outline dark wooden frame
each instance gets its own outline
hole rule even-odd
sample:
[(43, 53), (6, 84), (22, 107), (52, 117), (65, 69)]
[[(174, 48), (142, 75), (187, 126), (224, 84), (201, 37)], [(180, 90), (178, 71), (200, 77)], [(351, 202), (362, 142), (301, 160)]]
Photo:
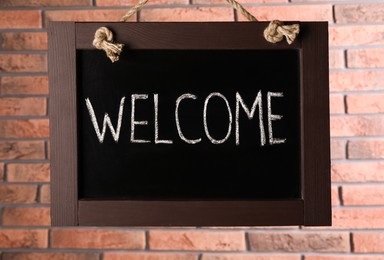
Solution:
[[(297, 40), (291, 46), (284, 42), (272, 44), (263, 39), (263, 30), (269, 24), (265, 22), (250, 23), (252, 22), (236, 23), (221, 22), (215, 23), (90, 23), (54, 22), (49, 24), (49, 71), (50, 97), (51, 153), (52, 226), (235, 226), (290, 225), (322, 226), (331, 224), (329, 120), (328, 39), (328, 22), (300, 22), (301, 31)], [(115, 32), (116, 41), (124, 43), (131, 49), (299, 49), (301, 56), (301, 151), (302, 199), (261, 201), (116, 201), (103, 200), (91, 201), (78, 199), (77, 172), (76, 59), (76, 49), (93, 49), (92, 42), (94, 33), (100, 26), (106, 26)]]

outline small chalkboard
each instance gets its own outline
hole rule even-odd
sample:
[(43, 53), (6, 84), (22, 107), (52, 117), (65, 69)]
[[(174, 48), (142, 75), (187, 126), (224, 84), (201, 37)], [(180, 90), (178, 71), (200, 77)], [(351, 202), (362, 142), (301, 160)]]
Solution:
[[(262, 32), (268, 23), (53, 23), (49, 27), (49, 59), (52, 185), (52, 225), (199, 226), (302, 225), (330, 225), (329, 127), (327, 23), (300, 23), (302, 33), (291, 46), (286, 43), (270, 44), (263, 39)], [(101, 26), (106, 26), (114, 32), (117, 41), (126, 44), (119, 61), (112, 63), (102, 51), (94, 49), (91, 44), (94, 32)]]

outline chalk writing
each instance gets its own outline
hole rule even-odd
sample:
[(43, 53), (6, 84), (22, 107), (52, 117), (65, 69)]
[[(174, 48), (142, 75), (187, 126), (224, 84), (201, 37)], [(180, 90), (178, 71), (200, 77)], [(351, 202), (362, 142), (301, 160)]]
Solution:
[[(228, 140), (232, 132), (233, 116), (230, 104), (227, 98), (222, 94), (218, 92), (212, 92), (204, 100), (203, 112), (202, 110), (204, 131), (207, 138), (212, 144), (223, 144)], [(236, 91), (235, 96), (236, 105), (235, 110), (235, 141), (236, 145), (240, 145), (240, 108), (244, 111), (249, 121), (253, 119), (258, 107), (258, 120), (260, 136), (260, 145), (263, 146), (267, 143), (264, 125), (262, 90), (258, 91), (250, 110), (240, 94)], [(219, 98), (223, 100), (228, 113), (228, 127), (225, 136), (221, 139), (215, 139), (210, 132), (207, 114), (210, 100), (214, 98)], [(125, 96), (121, 98), (118, 115), (116, 130), (112, 124), (111, 120), (107, 112), (104, 115), (102, 130), (100, 131), (95, 112), (89, 97), (85, 99), (87, 109), (98, 140), (102, 145), (108, 127), (115, 142), (118, 142), (122, 125)], [(267, 111), (268, 141), (269, 145), (282, 144), (286, 142), (286, 138), (275, 138), (273, 135), (273, 121), (281, 120), (283, 115), (272, 114), (272, 98), (284, 98), (283, 92), (267, 92)], [(136, 109), (136, 102), (140, 99), (142, 103), (148, 100), (149, 94), (131, 94), (130, 143), (151, 143), (151, 140), (139, 139), (135, 138), (136, 125), (148, 126), (148, 121), (137, 121), (135, 117)], [(192, 102), (199, 98), (195, 95), (190, 93), (181, 94), (176, 100), (175, 105), (175, 124), (178, 135), (181, 140), (188, 144), (197, 144), (202, 141), (202, 138), (190, 139), (184, 135), (180, 121), (179, 112), (181, 108), (180, 104), (188, 99)], [(173, 144), (173, 140), (159, 139), (159, 94), (153, 94), (154, 110), (154, 144)]]

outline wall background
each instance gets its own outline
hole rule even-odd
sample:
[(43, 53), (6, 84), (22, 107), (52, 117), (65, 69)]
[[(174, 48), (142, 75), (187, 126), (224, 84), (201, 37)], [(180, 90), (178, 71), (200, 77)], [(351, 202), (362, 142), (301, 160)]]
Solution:
[[(240, 0), (260, 20), (324, 20), (329, 22), (332, 156), (332, 180), (333, 228), (278, 227), (272, 228), (50, 228), (50, 190), (48, 97), (47, 62), (47, 40), (46, 27), (49, 21), (118, 21), (135, 0), (0, 0), (0, 225), (0, 254), (3, 259), (101, 259), (174, 260), (178, 259), (229, 260), (251, 259), (274, 260), (280, 259), (289, 260), (372, 260), (384, 259), (384, 0), (331, 0)], [(223, 0), (150, 0), (147, 6), (132, 20), (137, 21), (225, 21), (244, 20)]]

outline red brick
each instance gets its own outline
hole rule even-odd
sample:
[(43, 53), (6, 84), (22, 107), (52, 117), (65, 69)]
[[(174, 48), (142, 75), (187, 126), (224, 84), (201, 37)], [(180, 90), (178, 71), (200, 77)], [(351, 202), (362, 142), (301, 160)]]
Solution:
[(48, 46), (47, 45), (47, 32), (6, 32), (2, 34), (3, 41), (2, 42), (2, 48), (5, 50), (47, 50)]
[(41, 19), (41, 11), (37, 10), (0, 10), (0, 29), (9, 29), (14, 28), (12, 29), (23, 28), (39, 28), (42, 26)]
[(271, 230), (288, 230), (288, 229), (293, 231), (301, 229), (300, 228), (300, 226), (203, 226), (203, 228), (210, 229), (214, 229), (221, 230), (225, 229), (227, 232), (227, 230), (236, 231), (242, 231), (251, 229), (254, 230), (262, 230), (266, 229)]
[(100, 258), (99, 254), (95, 253), (80, 253), (58, 252), (31, 252), (25, 253), (15, 252), (17, 253), (11, 252), (4, 252), (2, 260), (57, 260), (99, 260)]
[(332, 163), (331, 168), (332, 182), (384, 182), (384, 162), (370, 162), (346, 163)]
[(345, 159), (346, 149), (346, 142), (343, 140), (338, 140), (332, 139), (331, 142), (331, 159)]
[(264, 254), (266, 255), (260, 254), (220, 254), (215, 253), (211, 254), (203, 254), (202, 259), (200, 260), (299, 260), (301, 259), (300, 255), (290, 255), (276, 254), (270, 255)]
[(92, 5), (92, 1), (90, 0), (64, 0), (66, 1), (60, 0), (32, 0), (34, 1), (28, 0), (1, 0), (0, 5), (0, 7), (4, 7), (33, 6), (38, 6), (36, 7), (45, 6), (88, 6)]
[(330, 97), (330, 113), (333, 114), (342, 114), (345, 112), (344, 109), (344, 97), (343, 95), (335, 94), (331, 94)]
[(348, 68), (383, 68), (384, 66), (384, 49), (352, 49), (347, 51), (347, 64)]
[[(332, 5), (275, 5), (269, 6), (263, 6), (247, 7), (247, 10), (257, 18), (258, 20), (263, 21), (279, 20), (284, 21), (333, 21), (332, 10)], [(248, 19), (244, 18), (239, 12), (238, 16), (240, 21), (245, 21)]]
[(35, 76), (15, 77), (11, 76), (11, 77), (6, 76), (1, 78), (0, 79), (0, 93), (3, 95), (21, 95), (19, 94), (26, 95), (48, 95), (48, 76)]
[(42, 185), (40, 189), (40, 203), (44, 203), (49, 204), (50, 202), (50, 185)]
[(343, 186), (342, 193), (344, 205), (384, 205), (384, 185), (361, 185), (357, 186)]
[(365, 116), (352, 116), (344, 117), (341, 116), (337, 117), (331, 117), (330, 124), (331, 122), (331, 136), (339, 136), (343, 137), (350, 136), (377, 136), (384, 135), (384, 117), (378, 116), (373, 117)]
[(384, 228), (384, 208), (352, 208), (350, 209), (333, 209), (332, 229), (336, 229), (380, 229)]
[(345, 2), (345, 0), (290, 0), (290, 2), (304, 2), (302, 3), (311, 2)]
[(338, 255), (340, 254), (336, 255), (312, 255), (307, 255), (305, 256), (305, 260), (383, 260), (383, 257), (378, 255)]
[(21, 160), (30, 159), (45, 159), (45, 149), (43, 141), (0, 141), (0, 158), (3, 160), (8, 160), (23, 159)]
[(350, 91), (371, 90), (380, 90), (384, 89), (384, 71), (355, 71), (351, 72), (346, 71), (342, 72), (330, 72), (330, 91)]
[(99, 249), (129, 249), (136, 250), (145, 248), (145, 236), (144, 232), (140, 231), (133, 231), (111, 230), (103, 229), (105, 230), (85, 229), (57, 229), (51, 231), (51, 248), (76, 248)]
[(5, 169), (4, 163), (0, 163), (0, 182), (3, 182), (4, 180), (4, 167)]
[(337, 23), (352, 23), (373, 22), (384, 22), (384, 4), (379, 3), (375, 4), (374, 3), (370, 4), (365, 3), (363, 4), (359, 4), (339, 5), (335, 5), (335, 19)]
[(344, 68), (344, 51), (342, 50), (329, 50), (329, 68), (332, 69), (339, 69)]
[(351, 94), (346, 97), (347, 111), (347, 112), (351, 114), (356, 113), (354, 114), (363, 113), (384, 113), (384, 94), (376, 93), (378, 94)]
[(37, 187), (34, 185), (28, 185), (0, 184), (0, 203), (35, 203), (36, 201), (36, 197)]
[(339, 187), (337, 186), (333, 186), (332, 185), (331, 190), (332, 206), (338, 206), (340, 205), (339, 194)]
[(50, 208), (44, 207), (19, 207), (15, 208), (4, 208), (2, 213), (3, 225), (6, 226), (50, 226)]
[(47, 72), (47, 59), (46, 55), (42, 54), (0, 54), (0, 72)]
[[(241, 3), (242, 4), (252, 3), (250, 4), (258, 3), (260, 4), (265, 3), (288, 3), (288, 0), (242, 0)], [(226, 3), (220, 0), (192, 0), (192, 3), (195, 4), (221, 4)], [(246, 8), (248, 9), (249, 7), (247, 6)]]
[(215, 232), (193, 231), (150, 231), (149, 238), (149, 245), (151, 250), (189, 250), (194, 251), (194, 250), (217, 251), (242, 251), (246, 249), (244, 232)]
[(354, 252), (365, 253), (384, 253), (384, 233), (380, 232), (376, 233), (353, 233)]
[(198, 260), (198, 255), (194, 254), (182, 253), (137, 253), (117, 252), (105, 252), (104, 255), (103, 259), (106, 260), (128, 260), (126, 259), (133, 260)]
[(22, 120), (0, 120), (0, 138), (49, 138), (49, 123), (48, 119), (24, 119)]
[[(133, 5), (137, 3), (137, 1), (133, 0), (96, 0), (96, 5), (99, 6), (129, 6)], [(148, 1), (148, 4), (147, 2), (146, 6), (153, 5), (161, 5), (180, 4), (187, 4), (190, 2), (187, 0), (154, 0), (152, 1)]]
[(147, 9), (143, 9), (140, 13), (140, 21), (144, 22), (149, 21), (160, 21), (158, 22), (175, 21), (177, 22), (182, 21), (234, 21), (234, 16), (232, 8), (228, 7), (214, 7), (216, 8), (208, 7), (195, 7), (193, 8), (167, 8)]
[(273, 232), (269, 233), (249, 233), (249, 237), (250, 249), (253, 251), (275, 251), (298, 252), (302, 251), (315, 252), (349, 252), (350, 248), (349, 239), (349, 235), (347, 232), (339, 233), (311, 232), (289, 233), (278, 233)]
[(36, 97), (34, 98), (0, 98), (0, 116), (41, 116), (46, 115), (46, 107), (47, 105), (46, 98), (40, 98)]
[(371, 45), (377, 45), (384, 44), (384, 25), (360, 25), (358, 26), (335, 26), (329, 28), (329, 36), (330, 46), (350, 46)]
[(49, 182), (50, 180), (50, 165), (47, 163), (35, 163), (33, 164), (8, 164), (7, 167), (7, 178), (8, 182)]
[(17, 229), (13, 230), (7, 229), (0, 229), (0, 242), (1, 248), (46, 248), (48, 245), (48, 230), (36, 229), (29, 230), (27, 229)]
[[(55, 21), (109, 21), (114, 22), (119, 21), (121, 17), (125, 14), (127, 10), (121, 9), (99, 9), (95, 10), (50, 10), (45, 12), (46, 22)], [(136, 21), (136, 16), (134, 14), (128, 21)]]
[(348, 150), (348, 158), (353, 159), (375, 159), (384, 158), (384, 140), (373, 140), (369, 139), (371, 140), (351, 140), (349, 141), (347, 146)]

